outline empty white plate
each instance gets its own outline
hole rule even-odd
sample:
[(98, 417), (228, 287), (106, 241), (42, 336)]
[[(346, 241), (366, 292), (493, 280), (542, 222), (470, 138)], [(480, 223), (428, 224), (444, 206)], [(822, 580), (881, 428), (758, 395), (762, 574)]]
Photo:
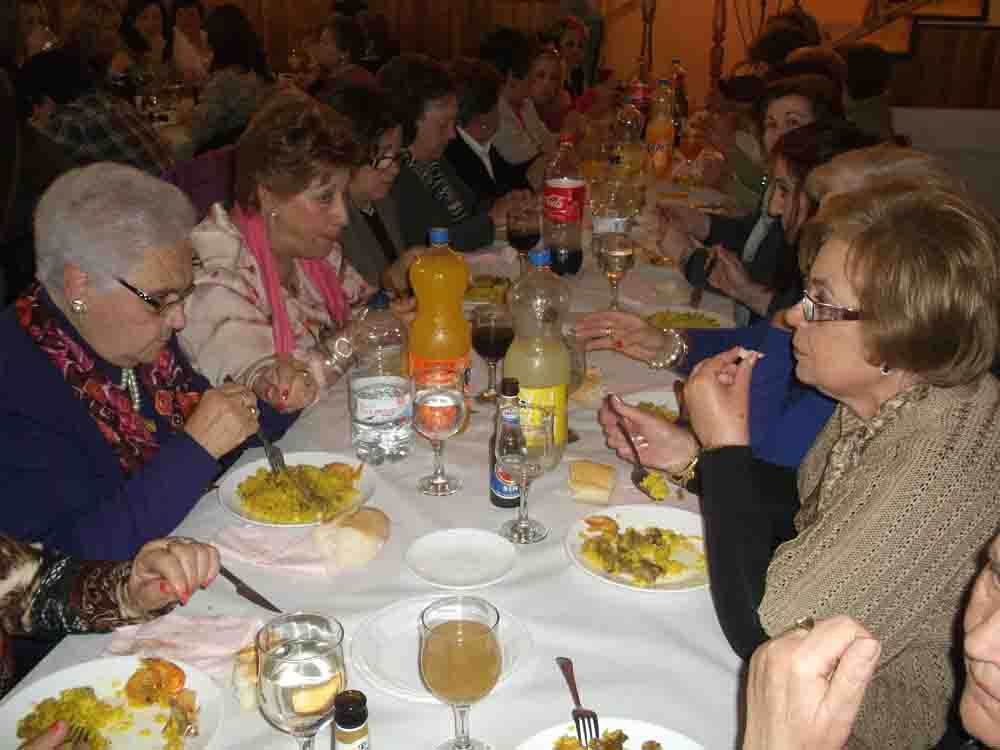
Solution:
[(513, 544), (495, 533), (480, 529), (466, 528), (457, 528), (437, 531), (417, 539), (408, 549), (405, 559), (408, 566), (418, 577), (438, 587), (450, 589), (472, 589), (495, 583), (507, 575), (514, 567), (516, 560), (516, 550)]

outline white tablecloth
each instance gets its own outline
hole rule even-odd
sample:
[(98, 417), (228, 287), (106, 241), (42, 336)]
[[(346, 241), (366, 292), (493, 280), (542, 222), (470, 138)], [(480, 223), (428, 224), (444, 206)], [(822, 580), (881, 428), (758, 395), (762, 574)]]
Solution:
[[(602, 583), (573, 566), (562, 549), (563, 538), (573, 521), (596, 510), (573, 502), (567, 487), (567, 462), (580, 456), (619, 464), (618, 502), (642, 502), (646, 498), (628, 486), (628, 468), (607, 451), (592, 409), (575, 408), (569, 422), (582, 439), (568, 448), (562, 465), (533, 485), (531, 513), (551, 529), (545, 542), (518, 549), (517, 565), (506, 580), (475, 592), (517, 617), (530, 631), (535, 647), (510, 678), (471, 711), (472, 734), (506, 750), (546, 727), (570, 719), (571, 700), (553, 658), (572, 657), (584, 704), (604, 715), (648, 720), (684, 733), (709, 748), (733, 748), (738, 730), (738, 678), (740, 664), (719, 628), (708, 590), (668, 594), (626, 590)], [(480, 405), (466, 432), (448, 441), (445, 453), (446, 467), (464, 479), (464, 490), (448, 498), (428, 498), (415, 491), (415, 479), (431, 470), (431, 449), (421, 439), (412, 455), (401, 464), (376, 468), (378, 487), (372, 502), (392, 517), (392, 538), (375, 561), (362, 570), (329, 578), (298, 577), (255, 566), (232, 563), (233, 570), (281, 608), (313, 610), (337, 616), (345, 626), (348, 645), (361, 623), (376, 610), (403, 599), (444, 593), (417, 578), (404, 564), (404, 554), (412, 541), (431, 531), (455, 526), (494, 530), (513, 513), (492, 507), (487, 488), (487, 448), (493, 411)], [(405, 702), (368, 683), (348, 662), (349, 685), (367, 693), (373, 749), (431, 748), (452, 734), (451, 712), (443, 705)], [(338, 386), (299, 420), (279, 444), (286, 451), (323, 449), (351, 455), (345, 386)], [(294, 740), (273, 730), (257, 713), (242, 713), (227, 690), (224, 725), (212, 748), (294, 748)], [(591, 365), (602, 369), (609, 390), (634, 390), (655, 385), (669, 388), (669, 378), (611, 352), (592, 354)], [(199, 592), (182, 612), (189, 614), (268, 615), (240, 597), (221, 577), (207, 591)], [(111, 636), (70, 636), (27, 678), (25, 684), (101, 653)], [(236, 520), (221, 509), (213, 492), (200, 501), (177, 532), (207, 540)], [(673, 272), (641, 265), (623, 282), (623, 298), (650, 311), (661, 307), (654, 300), (656, 284), (677, 275)], [(608, 287), (589, 262), (584, 274), (572, 281), (574, 311), (606, 307)], [(730, 303), (706, 294), (704, 308), (731, 314)], [(501, 266), (486, 257), (472, 260), (472, 268), (490, 272)], [(477, 357), (474, 384), (483, 385), (483, 368)], [(261, 450), (252, 450), (242, 460), (261, 458)], [(317, 747), (328, 747), (325, 731)]]

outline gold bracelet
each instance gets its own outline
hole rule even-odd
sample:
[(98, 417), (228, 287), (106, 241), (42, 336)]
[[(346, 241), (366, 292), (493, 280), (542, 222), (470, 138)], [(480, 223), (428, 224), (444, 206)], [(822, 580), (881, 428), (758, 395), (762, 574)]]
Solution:
[(686, 489), (688, 484), (694, 479), (696, 472), (696, 468), (699, 462), (700, 457), (700, 453), (695, 455), (688, 465), (679, 472), (668, 472), (668, 476), (671, 482)]

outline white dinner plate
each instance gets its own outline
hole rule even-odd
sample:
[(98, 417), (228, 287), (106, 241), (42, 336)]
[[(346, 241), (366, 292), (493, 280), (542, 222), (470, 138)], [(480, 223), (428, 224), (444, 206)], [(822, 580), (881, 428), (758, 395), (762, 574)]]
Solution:
[[(582, 517), (570, 527), (564, 539), (564, 548), (571, 561), (582, 570), (600, 580), (619, 587), (645, 592), (663, 593), (689, 591), (708, 587), (708, 571), (690, 571), (677, 578), (662, 582), (650, 587), (641, 587), (594, 567), (580, 552), (585, 538), (581, 535), (589, 529)], [(609, 507), (600, 513), (589, 513), (588, 515), (605, 515), (615, 519), (621, 530), (632, 527), (640, 530), (651, 527), (668, 528), (687, 535), (702, 537), (702, 524), (700, 515), (677, 508), (662, 505), (636, 504)]]
[(646, 317), (649, 319), (657, 312), (666, 311), (674, 313), (684, 313), (700, 315), (717, 322), (721, 328), (730, 328), (735, 326), (735, 322), (732, 318), (711, 310), (702, 309), (698, 309), (685, 305), (670, 305), (658, 310)]
[[(49, 675), (12, 694), (0, 704), (0, 746), (13, 747), (19, 744), (16, 738), (17, 722), (33, 710), (34, 706), (47, 698), (57, 698), (62, 690), (79, 687), (92, 687), (99, 698), (113, 704), (123, 704), (127, 701), (120, 693), (127, 681), (142, 663), (138, 655), (103, 658), (78, 664)], [(210, 746), (221, 725), (223, 713), (223, 699), (219, 688), (206, 673), (182, 662), (174, 661), (186, 674), (186, 687), (196, 691), (199, 708), (200, 735), (186, 740), (184, 750), (203, 750)], [(105, 734), (112, 750), (161, 750), (163, 746), (162, 723), (153, 720), (153, 716), (168, 713), (162, 706), (129, 709), (134, 718), (134, 724), (127, 732)]]
[[(606, 717), (602, 715), (599, 719), (601, 732), (619, 730), (623, 730), (628, 737), (623, 750), (640, 750), (642, 743), (651, 740), (659, 742), (664, 750), (703, 750), (703, 746), (685, 735), (652, 723), (633, 719)], [(537, 734), (517, 746), (516, 750), (552, 750), (554, 744), (559, 738), (567, 735), (575, 737), (576, 733), (573, 722), (557, 724)]]
[[(376, 612), (359, 626), (348, 646), (351, 667), (364, 675), (369, 682), (390, 695), (412, 702), (435, 704), (440, 702), (424, 688), (419, 672), (419, 618), (424, 609), (440, 596), (405, 600), (388, 606)], [(496, 690), (507, 680), (528, 657), (534, 646), (532, 637), (526, 627), (507, 611), (500, 609), (498, 632), (502, 655), (502, 670)]]
[(450, 589), (470, 589), (482, 587), (501, 580), (514, 568), (517, 554), (513, 544), (496, 533), (480, 529), (468, 528), (453, 528), (434, 532), (417, 539), (409, 548), (405, 557), (408, 567), (419, 577), (435, 586)]
[[(246, 523), (268, 527), (293, 528), (317, 526), (322, 522), (317, 521), (308, 523), (282, 524), (258, 520), (251, 517), (244, 512), (237, 490), (240, 483), (255, 473), (259, 468), (270, 469), (267, 460), (262, 458), (233, 469), (222, 478), (218, 488), (218, 498), (222, 507)], [(359, 462), (357, 458), (326, 452), (295, 452), (285, 454), (285, 462), (287, 466), (308, 465), (320, 467), (333, 462), (345, 463), (355, 465)], [(358, 507), (368, 501), (374, 493), (377, 481), (371, 468), (366, 466), (361, 476), (359, 488), (361, 495), (354, 507)]]

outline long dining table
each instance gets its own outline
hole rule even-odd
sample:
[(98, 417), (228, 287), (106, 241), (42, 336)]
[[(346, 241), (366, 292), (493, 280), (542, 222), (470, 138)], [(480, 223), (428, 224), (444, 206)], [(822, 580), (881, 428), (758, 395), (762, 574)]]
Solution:
[[(517, 547), (515, 567), (503, 580), (473, 591), (516, 619), (530, 635), (513, 672), (471, 711), (471, 734), (502, 750), (514, 750), (527, 738), (562, 721), (570, 727), (571, 699), (554, 659), (563, 655), (573, 659), (583, 703), (603, 716), (644, 720), (681, 732), (707, 748), (736, 748), (740, 725), (740, 660), (732, 651), (719, 627), (708, 588), (670, 593), (616, 587), (589, 575), (571, 562), (562, 544), (569, 528), (582, 517), (603, 509), (574, 502), (567, 484), (569, 461), (584, 458), (615, 464), (619, 480), (611, 501), (618, 504), (650, 502), (630, 484), (629, 468), (606, 448), (593, 404), (571, 405), (570, 426), (581, 438), (569, 446), (560, 465), (532, 486), (530, 512), (551, 530), (542, 543)], [(464, 489), (447, 498), (426, 497), (417, 491), (415, 481), (433, 467), (430, 446), (419, 438), (411, 455), (400, 463), (367, 468), (378, 482), (370, 504), (385, 511), (392, 520), (391, 537), (374, 561), (362, 568), (327, 576), (311, 576), (225, 559), (227, 566), (284, 611), (306, 610), (334, 616), (345, 626), (348, 685), (366, 692), (372, 745), (376, 750), (433, 747), (453, 734), (451, 711), (441, 703), (405, 699), (382, 689), (352, 665), (352, 644), (374, 613), (398, 602), (448, 593), (418, 578), (405, 564), (406, 551), (416, 539), (441, 528), (496, 529), (514, 513), (491, 506), (488, 494), (488, 447), (494, 408), (476, 403), (466, 431), (448, 440), (444, 454), (447, 469), (462, 478)], [(278, 444), (285, 451), (328, 451), (353, 458), (346, 384), (340, 383), (303, 414)], [(241, 711), (231, 689), (225, 689), (224, 718), (211, 747), (291, 750), (295, 740), (273, 729), (257, 712)], [(601, 371), (604, 391), (625, 393), (654, 388), (668, 390), (674, 377), (611, 352), (591, 352), (588, 365)], [(686, 284), (676, 271), (639, 263), (621, 285), (624, 306), (645, 313), (666, 307), (664, 297), (684, 290)], [(188, 615), (271, 616), (241, 597), (221, 577), (180, 611)], [(23, 686), (71, 665), (99, 657), (111, 635), (69, 636), (24, 680)], [(222, 508), (214, 491), (200, 500), (176, 533), (208, 541), (239, 520)], [(610, 294), (607, 282), (589, 257), (580, 276), (570, 279), (573, 313), (606, 308)], [(494, 250), (469, 257), (470, 272), (517, 274), (509, 251)], [(702, 299), (702, 309), (732, 317), (731, 302), (709, 293)], [(483, 387), (485, 367), (474, 354), (473, 386)], [(667, 502), (697, 513), (697, 498), (687, 496)], [(263, 458), (261, 449), (251, 449), (239, 463)], [(323, 730), (316, 747), (329, 747), (329, 730)], [(411, 637), (419, 637), (415, 619)]]

